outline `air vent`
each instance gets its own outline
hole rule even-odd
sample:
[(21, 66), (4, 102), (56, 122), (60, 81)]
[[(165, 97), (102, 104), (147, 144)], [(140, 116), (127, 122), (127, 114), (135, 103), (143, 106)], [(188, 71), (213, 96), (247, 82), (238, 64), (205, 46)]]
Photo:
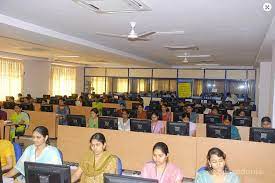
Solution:
[(151, 9), (140, 0), (72, 0), (75, 2), (80, 5), (98, 13), (111, 13), (128, 12), (147, 11), (151, 11)]

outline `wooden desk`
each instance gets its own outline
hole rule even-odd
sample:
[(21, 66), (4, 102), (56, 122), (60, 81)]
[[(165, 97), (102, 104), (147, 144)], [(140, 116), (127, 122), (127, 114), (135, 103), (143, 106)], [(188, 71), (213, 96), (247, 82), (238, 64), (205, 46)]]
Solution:
[(107, 148), (110, 152), (119, 156), (122, 160), (123, 168), (134, 170), (139, 170), (143, 167), (144, 163), (152, 159), (152, 148), (155, 143), (159, 141), (162, 141), (168, 144), (170, 153), (169, 160), (181, 168), (185, 177), (194, 178), (196, 172), (200, 167), (205, 166), (206, 160), (206, 155), (209, 149), (213, 147), (220, 147), (227, 155), (227, 160), (229, 168), (236, 172), (241, 176), (242, 182), (247, 183), (274, 183), (275, 177), (275, 166), (273, 165), (275, 161), (275, 156), (271, 155), (275, 153), (275, 144), (270, 144), (242, 141), (229, 140), (197, 137), (190, 137), (166, 135), (132, 132), (125, 132), (113, 130), (96, 129), (65, 126), (58, 126), (58, 133), (59, 135), (57, 141), (58, 148), (63, 152), (64, 160), (67, 161), (79, 162), (82, 156), (81, 155), (87, 151), (89, 147), (89, 140), (92, 134), (99, 131), (105, 135), (107, 142)]
[[(195, 177), (196, 163), (195, 156), (196, 147), (195, 138), (191, 137), (178, 136), (162, 135), (158, 135), (149, 133), (127, 132), (112, 130), (97, 129), (76, 127), (58, 125), (58, 138), (57, 143), (58, 147), (63, 153), (64, 161), (80, 162), (82, 156), (89, 148), (89, 140), (92, 134), (99, 132), (103, 133), (105, 135), (107, 143), (107, 149), (114, 154), (118, 156), (122, 160), (123, 168), (133, 170), (141, 170), (145, 163), (152, 160), (152, 150), (153, 146), (156, 142), (163, 141), (168, 145), (171, 156), (169, 157), (169, 161), (173, 162), (182, 169), (185, 176), (188, 177)], [(182, 148), (186, 145), (189, 148)]]
[[(58, 123), (56, 120), (56, 114), (52, 112), (46, 112), (30, 111), (26, 111), (30, 116), (30, 123), (28, 128), (25, 133), (25, 135), (30, 136), (32, 135), (32, 132), (35, 127), (40, 126), (44, 126), (48, 128), (49, 132), (49, 137), (52, 138), (57, 138), (57, 127)], [(3, 110), (7, 112), (8, 119), (10, 119), (11, 114), (15, 111), (10, 109), (5, 109)]]

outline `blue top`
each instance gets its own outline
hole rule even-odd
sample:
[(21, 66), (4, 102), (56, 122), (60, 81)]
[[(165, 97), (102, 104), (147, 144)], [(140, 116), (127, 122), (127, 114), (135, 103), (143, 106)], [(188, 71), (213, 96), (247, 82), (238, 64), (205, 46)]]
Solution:
[(118, 104), (121, 105), (122, 103), (125, 107), (126, 105), (126, 104), (125, 100), (118, 100)]
[(233, 125), (231, 125), (231, 139), (236, 140), (241, 140), (241, 139), (238, 129)]
[[(195, 183), (213, 183), (212, 175), (210, 175), (208, 171), (204, 170), (199, 172), (198, 172), (195, 179)], [(232, 172), (228, 172), (230, 173), (226, 173), (224, 180), (224, 182), (222, 183), (240, 183), (240, 180), (238, 176), (234, 173)]]
[(18, 161), (15, 167), (24, 177), (25, 175), (24, 167), (24, 163), (25, 161), (34, 162), (51, 164), (62, 165), (61, 157), (57, 148), (49, 145), (46, 146), (38, 157), (35, 156), (35, 151), (36, 149), (35, 145), (29, 145), (25, 150), (23, 154)]

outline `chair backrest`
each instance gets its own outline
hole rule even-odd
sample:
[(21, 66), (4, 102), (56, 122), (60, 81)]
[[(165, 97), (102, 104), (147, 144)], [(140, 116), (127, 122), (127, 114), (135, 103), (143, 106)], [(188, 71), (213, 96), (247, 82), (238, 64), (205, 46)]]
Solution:
[(115, 154), (114, 156), (116, 157), (117, 161), (117, 171), (118, 175), (122, 175), (123, 168), (121, 159), (117, 156)]
[(22, 155), (22, 150), (21, 146), (17, 143), (13, 142), (14, 149), (16, 160), (16, 162), (19, 160)]

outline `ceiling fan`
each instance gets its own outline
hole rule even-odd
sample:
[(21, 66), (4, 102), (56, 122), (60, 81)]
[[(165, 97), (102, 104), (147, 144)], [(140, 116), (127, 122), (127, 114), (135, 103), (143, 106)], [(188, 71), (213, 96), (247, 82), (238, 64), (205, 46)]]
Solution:
[(130, 22), (131, 30), (128, 35), (123, 35), (108, 33), (96, 32), (97, 35), (112, 37), (123, 38), (129, 39), (127, 40), (132, 41), (147, 41), (151, 40), (147, 38), (147, 37), (157, 33), (158, 34), (181, 34), (185, 33), (182, 31), (166, 32), (157, 32), (153, 31), (149, 32), (145, 32), (140, 34), (136, 33), (135, 30), (136, 22)]

